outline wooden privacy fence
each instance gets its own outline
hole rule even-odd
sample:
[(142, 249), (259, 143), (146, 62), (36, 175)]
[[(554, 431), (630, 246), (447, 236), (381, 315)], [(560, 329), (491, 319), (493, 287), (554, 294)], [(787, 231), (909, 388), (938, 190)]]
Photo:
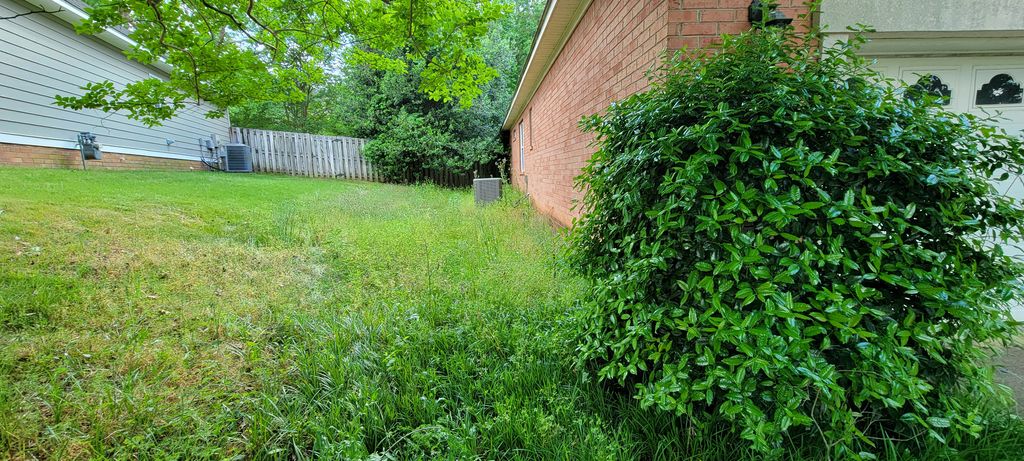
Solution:
[(231, 132), (232, 141), (247, 144), (252, 150), (254, 171), (281, 173), (314, 177), (323, 177), (382, 181), (381, 177), (375, 172), (373, 166), (361, 155), (366, 139), (346, 137), (316, 135), (305, 133), (284, 132), (232, 127)]
[[(248, 145), (252, 151), (254, 171), (280, 173), (313, 177), (352, 179), (383, 182), (383, 178), (362, 155), (366, 139), (345, 137), (231, 127), (231, 141)], [(404, 179), (408, 182), (428, 182), (447, 187), (467, 187), (473, 184), (474, 173), (455, 173), (446, 169), (428, 169), (423, 171), (423, 177)]]

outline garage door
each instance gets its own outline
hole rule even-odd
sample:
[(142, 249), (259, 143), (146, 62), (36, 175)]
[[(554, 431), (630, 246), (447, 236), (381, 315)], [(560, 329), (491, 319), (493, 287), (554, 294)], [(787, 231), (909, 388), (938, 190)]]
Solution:
[(1024, 129), (1024, 63), (1024, 57), (947, 57), (943, 58), (878, 58), (875, 68), (885, 75), (912, 84), (918, 83), (943, 94), (947, 107), (952, 111), (973, 113), (982, 116), (986, 114), (1000, 114), (1006, 119), (999, 122), (1007, 131), (1020, 134)]
[[(920, 84), (937, 95), (941, 94), (945, 106), (952, 111), (970, 113), (980, 116), (995, 115), (1001, 117), (996, 123), (1012, 134), (1024, 135), (1024, 57), (947, 57), (925, 58), (879, 58), (874, 67), (884, 75), (911, 84)], [(1017, 199), (1024, 199), (1024, 178), (1012, 178), (996, 184), (998, 190)], [(1007, 252), (1024, 259), (1024, 250), (1019, 243), (1015, 248), (1008, 248)], [(1024, 305), (1018, 304), (1013, 310), (1015, 319), (1024, 320)]]

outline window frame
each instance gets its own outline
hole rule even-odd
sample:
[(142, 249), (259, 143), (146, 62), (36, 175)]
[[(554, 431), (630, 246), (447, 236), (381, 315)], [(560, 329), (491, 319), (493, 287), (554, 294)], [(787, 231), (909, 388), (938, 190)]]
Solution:
[(518, 128), (519, 140), (519, 153), (520, 173), (525, 173), (525, 134), (524, 129), (523, 123), (524, 124), (523, 120), (520, 120)]

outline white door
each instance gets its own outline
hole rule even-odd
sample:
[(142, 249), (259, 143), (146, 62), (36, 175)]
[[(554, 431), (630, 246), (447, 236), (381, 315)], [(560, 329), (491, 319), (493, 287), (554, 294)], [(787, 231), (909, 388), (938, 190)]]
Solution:
[[(946, 105), (950, 110), (984, 116), (1000, 116), (996, 123), (1010, 133), (1024, 136), (1024, 56), (1005, 56), (1001, 57), (940, 57), (918, 58), (878, 58), (874, 67), (884, 75), (912, 84), (921, 84), (947, 99)], [(1024, 178), (1012, 178), (996, 184), (997, 189), (1018, 199), (1024, 199)], [(1024, 321), (1024, 304), (1014, 307), (1014, 317)], [(1019, 248), (1007, 248), (1008, 253), (1024, 259), (1024, 252)]]

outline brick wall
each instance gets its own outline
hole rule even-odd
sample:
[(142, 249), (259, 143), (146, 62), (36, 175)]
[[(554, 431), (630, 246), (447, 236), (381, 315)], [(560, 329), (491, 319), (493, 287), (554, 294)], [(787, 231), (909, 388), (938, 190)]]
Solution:
[[(720, 34), (736, 34), (750, 29), (750, 24), (747, 19), (750, 0), (669, 0), (668, 5), (669, 10), (668, 17), (670, 28), (667, 45), (670, 50), (677, 50), (685, 47), (689, 49), (702, 48), (720, 42)], [(808, 11), (803, 0), (777, 0), (778, 9), (789, 17), (795, 19), (794, 24), (798, 30), (806, 30), (809, 21), (797, 18)]]
[[(529, 193), (537, 209), (562, 225), (570, 225), (574, 216), (573, 203), (581, 197), (572, 184), (592, 154), (592, 136), (579, 131), (578, 123), (583, 116), (600, 113), (612, 102), (648, 88), (647, 71), (657, 64), (665, 53), (682, 47), (701, 48), (717, 42), (720, 34), (734, 34), (749, 29), (746, 10), (751, 0), (594, 0), (544, 78), (537, 91), (510, 133), (512, 180), (515, 186)], [(794, 18), (806, 10), (801, 0), (781, 0), (781, 11)], [(523, 129), (525, 169), (520, 168), (520, 125)]]
[[(81, 156), (78, 150), (0, 143), (0, 165), (23, 166), (41, 168), (67, 168), (82, 169)], [(131, 170), (144, 169), (167, 170), (206, 170), (205, 165), (198, 161), (167, 159), (134, 155), (103, 153), (102, 160), (87, 160), (87, 169), (108, 169)]]

